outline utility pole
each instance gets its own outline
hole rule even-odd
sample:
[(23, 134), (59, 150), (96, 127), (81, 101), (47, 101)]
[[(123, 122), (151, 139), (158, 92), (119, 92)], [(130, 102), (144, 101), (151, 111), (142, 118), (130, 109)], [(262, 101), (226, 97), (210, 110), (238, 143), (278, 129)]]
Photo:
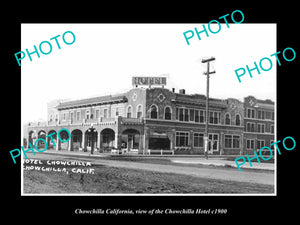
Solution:
[(209, 67), (211, 61), (215, 60), (215, 58), (213, 57), (211, 57), (207, 59), (202, 59), (202, 63), (207, 63), (207, 72), (204, 72), (204, 76), (205, 74), (207, 78), (206, 97), (206, 122), (205, 127), (204, 144), (204, 150), (205, 158), (208, 159), (208, 132), (209, 114), (209, 75), (215, 73), (215, 71), (211, 71), (211, 73)]

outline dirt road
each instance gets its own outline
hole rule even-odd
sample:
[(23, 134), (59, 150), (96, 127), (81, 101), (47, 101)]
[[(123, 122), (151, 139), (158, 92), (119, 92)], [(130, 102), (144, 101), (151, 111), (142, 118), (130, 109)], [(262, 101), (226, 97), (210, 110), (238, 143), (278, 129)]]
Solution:
[(166, 165), (154, 163), (146, 163), (126, 161), (112, 160), (108, 160), (104, 158), (98, 157), (92, 157), (88, 158), (78, 155), (60, 154), (58, 155), (56, 154), (39, 153), (34, 156), (32, 154), (28, 154), (28, 158), (40, 159), (63, 160), (77, 160), (88, 161), (93, 164), (100, 165), (104, 165), (112, 167), (147, 170), (152, 171), (166, 173), (170, 173), (181, 174), (199, 177), (223, 180), (256, 183), (261, 184), (274, 185), (274, 176), (275, 176), (273, 172), (251, 171), (241, 171), (223, 168), (222, 167), (218, 168), (209, 167), (205, 168), (191, 167), (183, 165), (172, 165), (168, 164)]

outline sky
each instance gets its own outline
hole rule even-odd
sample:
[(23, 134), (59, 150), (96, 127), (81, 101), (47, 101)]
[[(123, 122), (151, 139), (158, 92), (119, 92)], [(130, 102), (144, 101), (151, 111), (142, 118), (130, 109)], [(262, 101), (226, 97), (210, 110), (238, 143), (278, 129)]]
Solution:
[[(203, 24), (141, 24), (109, 24), (21, 24), (21, 51), (34, 52), (34, 44), (38, 49), (41, 42), (48, 41), (52, 44), (52, 52), (46, 56), (40, 53), (40, 58), (35, 54), (31, 54), (32, 60), (31, 62), (27, 54), (21, 62), (21, 92), (22, 122), (47, 120), (47, 103), (56, 99), (68, 99), (72, 100), (125, 92), (132, 88), (132, 76), (167, 76), (166, 88), (185, 89), (187, 94), (206, 94), (206, 78), (203, 74), (206, 70), (206, 64), (201, 63), (202, 58), (212, 56), (216, 58), (211, 67), (217, 73), (210, 75), (210, 97), (223, 99), (230, 98), (236, 98), (240, 100), (247, 96), (252, 95), (260, 99), (267, 99), (276, 100), (276, 59), (269, 56), (276, 52), (276, 24), (230, 24), (228, 29), (225, 23), (221, 23), (221, 30), (215, 34), (209, 33), (209, 38), (202, 32), (200, 41), (196, 34), (189, 40), (190, 46), (185, 40), (183, 33), (196, 27), (199, 32)], [(242, 67), (254, 68), (254, 62), (258, 63), (262, 57), (269, 57), (273, 63), (273, 67), (268, 71), (261, 71), (260, 75), (254, 70), (252, 79), (248, 73), (241, 77), (241, 84), (237, 78), (234, 71)], [(62, 35), (67, 31), (72, 31), (76, 38), (74, 44), (68, 45), (63, 42)], [(58, 35), (58, 39), (61, 49), (57, 47), (56, 41), (49, 39)], [(71, 42), (73, 37), (69, 34), (65, 34), (66, 42)], [(46, 53), (49, 49), (48, 44), (43, 44), (42, 48)], [(218, 30), (212, 26), (211, 30)]]

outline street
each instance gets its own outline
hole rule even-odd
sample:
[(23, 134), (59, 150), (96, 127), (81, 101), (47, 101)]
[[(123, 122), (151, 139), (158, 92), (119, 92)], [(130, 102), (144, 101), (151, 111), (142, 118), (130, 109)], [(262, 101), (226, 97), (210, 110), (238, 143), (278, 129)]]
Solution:
[(211, 167), (199, 167), (189, 166), (185, 164), (171, 163), (166, 164), (158, 163), (150, 163), (138, 162), (119, 160), (110, 160), (106, 157), (92, 156), (89, 157), (78, 154), (66, 152), (61, 153), (55, 152), (48, 152), (43, 153), (39, 153), (34, 156), (32, 154), (28, 154), (28, 158), (39, 159), (64, 160), (81, 160), (90, 162), (95, 165), (103, 165), (111, 167), (145, 170), (149, 171), (165, 173), (171, 173), (194, 176), (196, 177), (214, 179), (230, 181), (245, 182), (261, 184), (270, 185), (274, 185), (275, 176), (273, 171), (249, 171), (249, 169), (244, 171), (239, 171), (235, 168)]

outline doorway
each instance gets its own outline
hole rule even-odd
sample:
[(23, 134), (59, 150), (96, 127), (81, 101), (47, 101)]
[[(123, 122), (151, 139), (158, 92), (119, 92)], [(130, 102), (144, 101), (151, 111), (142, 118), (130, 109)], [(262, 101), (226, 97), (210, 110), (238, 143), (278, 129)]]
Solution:
[(213, 133), (211, 133), (208, 135), (209, 139), (208, 152), (209, 154), (213, 154), (214, 151), (219, 151), (219, 134)]

